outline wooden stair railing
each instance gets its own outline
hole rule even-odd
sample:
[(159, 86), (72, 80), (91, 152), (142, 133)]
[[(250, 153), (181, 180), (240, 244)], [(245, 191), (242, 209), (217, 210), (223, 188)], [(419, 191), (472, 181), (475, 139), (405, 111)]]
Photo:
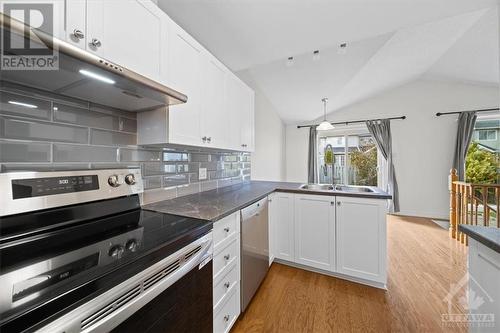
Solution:
[(456, 170), (452, 169), (450, 172), (449, 182), (450, 194), (450, 231), (451, 237), (456, 239), (463, 243), (468, 244), (466, 234), (459, 232), (458, 227), (459, 224), (479, 225), (500, 228), (500, 220), (498, 216), (498, 208), (500, 204), (500, 184), (475, 184), (458, 181)]

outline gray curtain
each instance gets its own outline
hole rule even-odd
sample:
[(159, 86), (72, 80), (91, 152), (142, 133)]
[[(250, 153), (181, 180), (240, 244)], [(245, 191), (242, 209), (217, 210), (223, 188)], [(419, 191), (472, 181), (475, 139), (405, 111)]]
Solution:
[(453, 162), (453, 166), (457, 171), (458, 179), (464, 182), (465, 178), (465, 160), (469, 144), (470, 144), (476, 120), (477, 116), (475, 112), (471, 111), (469, 112), (462, 112), (458, 119), (458, 126), (454, 156)]
[(309, 138), (308, 163), (308, 183), (318, 183), (317, 157), (317, 132), (316, 127), (312, 126), (310, 127)]
[(399, 212), (400, 209), (399, 204), (398, 186), (394, 167), (392, 157), (392, 138), (390, 126), (390, 120), (384, 119), (386, 120), (374, 121), (367, 121), (366, 125), (369, 131), (375, 140), (379, 150), (387, 162), (388, 174), (388, 183), (386, 191), (392, 195), (392, 199), (390, 209), (391, 212)]

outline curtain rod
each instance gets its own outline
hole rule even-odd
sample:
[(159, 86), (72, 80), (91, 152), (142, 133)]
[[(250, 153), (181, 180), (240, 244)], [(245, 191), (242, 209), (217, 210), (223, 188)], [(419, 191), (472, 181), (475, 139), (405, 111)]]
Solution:
[(472, 111), (477, 112), (484, 112), (495, 111), (499, 111), (500, 109), (500, 108), (490, 108), (486, 109), (472, 110), (467, 111), (463, 111), (445, 112), (440, 112), (436, 113), (436, 116), (446, 115), (455, 114), (459, 114), (463, 112), (468, 112)]
[[(334, 125), (345, 125), (357, 123), (364, 123), (368, 121), (390, 120), (402, 120), (406, 119), (406, 116), (400, 116), (398, 117), (383, 118), (377, 119), (357, 120), (353, 121), (349, 121), (332, 123), (330, 124)], [(296, 127), (298, 128), (311, 127), (319, 126), (317, 125), (300, 125)]]

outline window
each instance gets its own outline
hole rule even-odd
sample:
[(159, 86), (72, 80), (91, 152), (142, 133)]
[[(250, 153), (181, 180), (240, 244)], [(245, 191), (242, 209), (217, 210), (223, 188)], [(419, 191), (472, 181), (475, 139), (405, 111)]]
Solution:
[(478, 130), (477, 133), (477, 140), (484, 141), (493, 141), (497, 140), (497, 131), (495, 130)]
[[(345, 134), (337, 135), (320, 133), (318, 140), (318, 171), (320, 183), (328, 183), (354, 185), (380, 186), (378, 176), (380, 158), (379, 157), (375, 141), (365, 128), (356, 130), (346, 130)], [(333, 159), (327, 157), (328, 151), (332, 151), (333, 155)]]

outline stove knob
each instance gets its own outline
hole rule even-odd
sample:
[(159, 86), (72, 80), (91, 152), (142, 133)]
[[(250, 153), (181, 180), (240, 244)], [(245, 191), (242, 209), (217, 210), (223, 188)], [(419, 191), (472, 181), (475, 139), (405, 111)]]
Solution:
[(124, 247), (121, 245), (116, 245), (112, 247), (111, 247), (108, 254), (111, 257), (116, 259), (120, 259), (122, 256), (124, 252)]
[(113, 187), (117, 187), (120, 186), (119, 179), (120, 178), (116, 175), (113, 175), (108, 178), (108, 184)]
[(135, 184), (135, 176), (133, 174), (129, 174), (125, 176), (125, 181), (128, 185), (132, 185)]
[(129, 240), (128, 240), (125, 246), (126, 249), (131, 252), (135, 252), (137, 250), (138, 246), (138, 244), (136, 240), (135, 239), (131, 239)]

